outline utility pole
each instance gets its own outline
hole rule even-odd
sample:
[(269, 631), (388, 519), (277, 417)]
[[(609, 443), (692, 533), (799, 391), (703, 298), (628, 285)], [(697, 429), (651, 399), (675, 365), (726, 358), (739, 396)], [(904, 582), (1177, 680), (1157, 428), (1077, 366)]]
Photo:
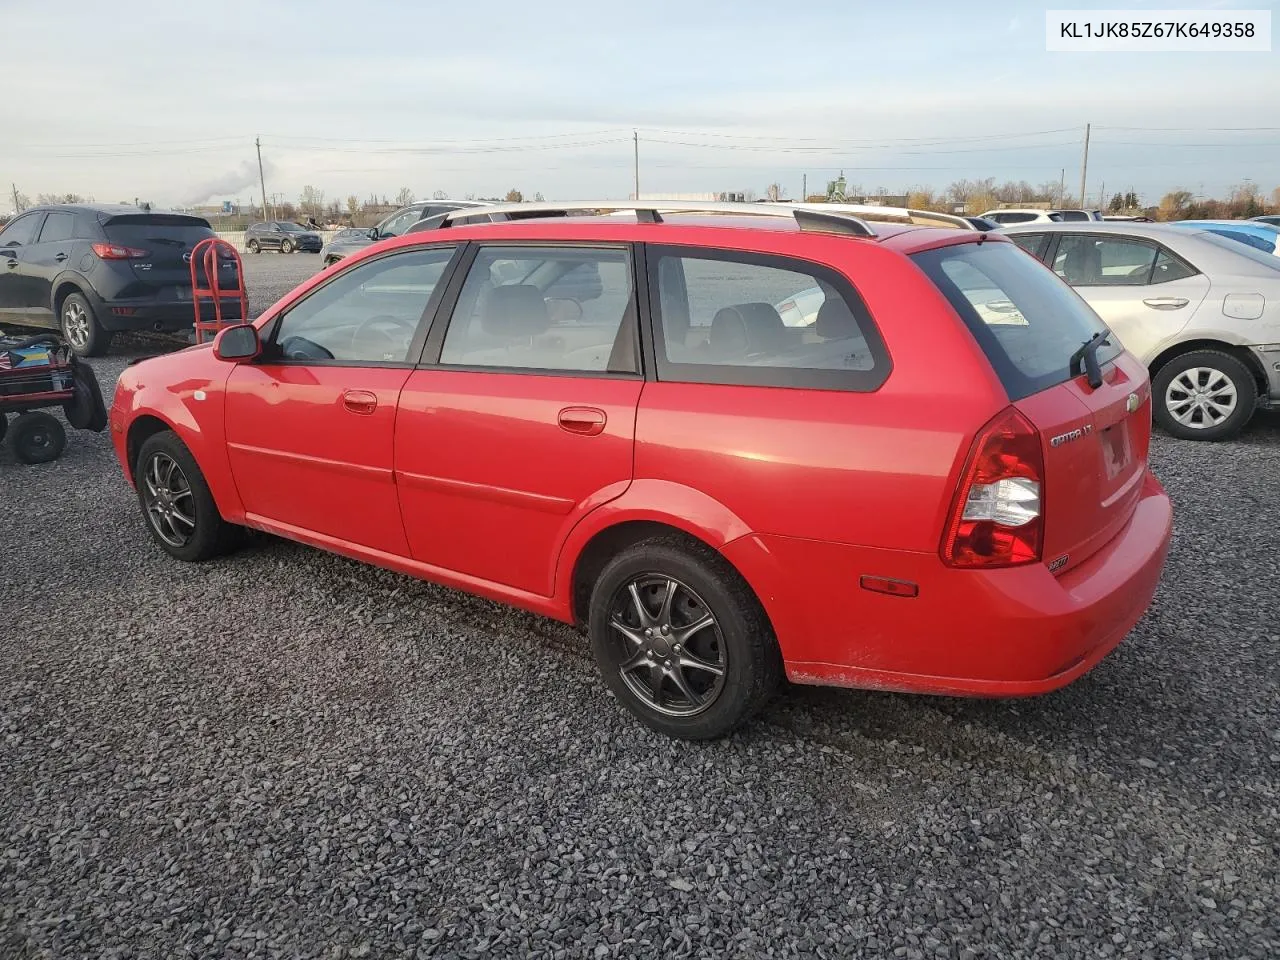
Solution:
[(640, 201), (639, 173), (638, 156), (638, 131), (633, 128), (634, 162), (634, 178), (635, 200)]
[(267, 208), (267, 197), (265, 189), (265, 181), (261, 153), (260, 138), (255, 136), (255, 148), (256, 146), (260, 178), (260, 182), (263, 204), (263, 220), (270, 219)]
[(1100, 186), (1099, 201), (1099, 209), (1106, 209), (1105, 181), (1103, 181)]
[(18, 191), (15, 183), (12, 183), (13, 198), (13, 202), (15, 215), (19, 214), (23, 212), (20, 205)]
[(807, 173), (802, 175), (802, 191), (801, 202), (807, 202)]
[(1063, 205), (1065, 194), (1065, 168), (1062, 168), (1060, 178), (1060, 187), (1057, 199), (1058, 205)]
[(1085, 195), (1087, 172), (1087, 167), (1090, 137), (1091, 124), (1087, 123), (1086, 128), (1082, 163), (1080, 195), (1082, 208), (1085, 204)]

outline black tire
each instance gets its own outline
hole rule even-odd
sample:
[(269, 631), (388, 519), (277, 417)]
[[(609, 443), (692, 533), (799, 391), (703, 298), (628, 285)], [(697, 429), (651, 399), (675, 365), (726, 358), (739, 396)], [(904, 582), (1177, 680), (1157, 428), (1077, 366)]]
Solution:
[(97, 357), (106, 353), (111, 343), (112, 334), (103, 329), (88, 299), (82, 293), (76, 292), (68, 295), (62, 302), (59, 312), (59, 325), (62, 333), (74, 353), (80, 357)]
[(295, 248), (293, 243), (290, 239), (286, 239), (281, 242), (280, 252), (286, 254), (292, 254)]
[(260, 246), (256, 240), (249, 240), (246, 245), (247, 252), (254, 254), (258, 254), (261, 250)]
[[(680, 739), (705, 740), (727, 735), (756, 712), (776, 689), (783, 670), (777, 643), (758, 600), (736, 571), (714, 550), (679, 536), (645, 541), (622, 551), (603, 568), (592, 590), (587, 628), (595, 659), (609, 689), (640, 720), (655, 731)], [(654, 638), (645, 641), (629, 586), (634, 583), (652, 618)], [(675, 642), (678, 633), (708, 613), (713, 619), (709, 625), (684, 637), (685, 647)], [(659, 632), (664, 602), (673, 582), (676, 588), (668, 617), (672, 630)], [(623, 663), (649, 657), (624, 677)], [(629, 633), (612, 626), (616, 613)], [(675, 671), (684, 676), (684, 688), (677, 687)], [(705, 668), (719, 666), (719, 675)]]
[(29, 411), (16, 417), (9, 432), (9, 441), (18, 460), (27, 464), (39, 464), (55, 461), (65, 449), (66, 433), (62, 425), (53, 415), (40, 411)]
[[(1238, 435), (1252, 417), (1257, 405), (1257, 385), (1252, 373), (1243, 361), (1225, 352), (1207, 349), (1192, 351), (1175, 357), (1160, 368), (1152, 382), (1153, 416), (1160, 427), (1175, 437), (1191, 440), (1214, 441), (1226, 440)], [(1198, 401), (1195, 387), (1202, 388), (1205, 399)], [(1223, 397), (1231, 398), (1230, 410), (1224, 408)], [(1216, 403), (1208, 401), (1211, 396), (1217, 399)]]
[(7, 415), (1, 412), (0, 413), (0, 442), (3, 442), (7, 431), (8, 424)]
[[(200, 562), (222, 555), (236, 546), (242, 535), (242, 529), (223, 520), (200, 469), (191, 453), (174, 432), (165, 430), (149, 436), (140, 449), (134, 469), (134, 478), (144, 522), (153, 539), (170, 556), (186, 562)], [(177, 475), (168, 470), (169, 463), (177, 470)]]

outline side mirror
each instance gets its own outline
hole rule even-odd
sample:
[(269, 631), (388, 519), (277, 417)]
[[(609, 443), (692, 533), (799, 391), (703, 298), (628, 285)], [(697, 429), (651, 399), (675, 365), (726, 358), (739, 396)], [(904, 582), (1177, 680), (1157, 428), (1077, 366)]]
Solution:
[(257, 357), (261, 351), (261, 342), (256, 328), (251, 324), (238, 324), (224, 329), (217, 334), (213, 343), (214, 356), (221, 361), (235, 362), (251, 360)]
[(367, 232), (367, 237), (371, 240), (375, 240), (375, 241), (379, 239), (379, 232), (377, 227), (371, 227)]

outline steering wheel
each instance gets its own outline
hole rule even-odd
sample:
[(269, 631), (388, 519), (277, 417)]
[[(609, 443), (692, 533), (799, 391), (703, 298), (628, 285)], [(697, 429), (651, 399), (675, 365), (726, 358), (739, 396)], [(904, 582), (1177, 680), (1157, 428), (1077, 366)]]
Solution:
[(416, 324), (392, 315), (376, 315), (360, 322), (353, 332), (351, 340), (351, 351), (355, 356), (361, 353), (360, 348), (365, 337), (369, 337), (374, 342), (370, 344), (370, 350), (377, 350), (377, 337), (385, 342), (387, 348), (380, 359), (391, 360), (404, 359), (393, 355), (398, 351), (402, 353), (406, 350), (416, 329)]

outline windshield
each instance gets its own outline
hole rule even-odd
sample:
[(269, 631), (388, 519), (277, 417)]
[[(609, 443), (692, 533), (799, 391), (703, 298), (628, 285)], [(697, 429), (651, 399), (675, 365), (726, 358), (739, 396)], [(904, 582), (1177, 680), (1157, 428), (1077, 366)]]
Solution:
[[(1098, 316), (1067, 284), (1011, 243), (959, 244), (919, 253), (912, 257), (952, 304), (978, 341), (1012, 400), (1018, 400), (1073, 378), (1080, 371), (1071, 369), (1071, 356), (1095, 334), (1108, 329)], [(1116, 337), (1098, 350), (1097, 361), (1102, 364), (1118, 356), (1122, 349)]]
[(288, 222), (283, 222), (279, 224), (279, 226), (283, 232), (305, 232), (305, 229), (301, 226), (297, 224)]

